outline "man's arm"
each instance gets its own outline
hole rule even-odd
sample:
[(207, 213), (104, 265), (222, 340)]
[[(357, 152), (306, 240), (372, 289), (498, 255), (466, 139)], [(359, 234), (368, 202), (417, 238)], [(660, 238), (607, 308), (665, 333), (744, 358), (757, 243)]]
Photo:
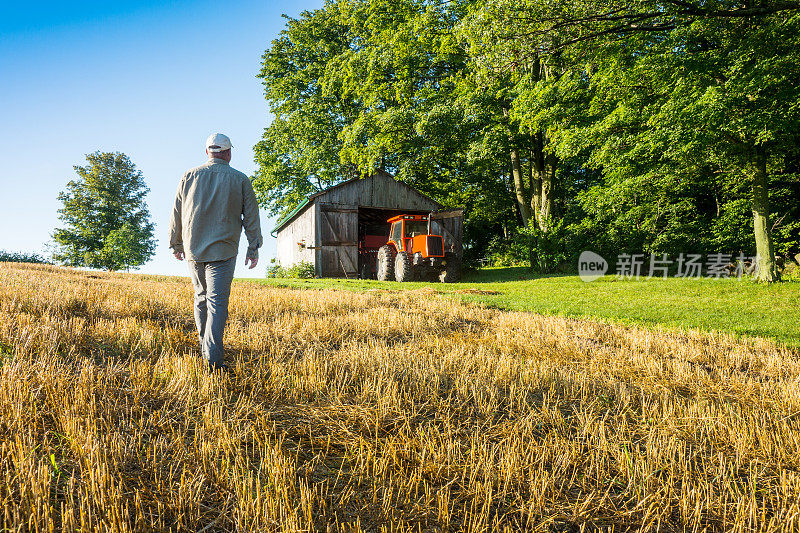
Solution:
[(250, 262), (250, 269), (254, 268), (258, 262), (258, 249), (262, 246), (263, 242), (260, 224), (260, 220), (258, 203), (250, 180), (245, 176), (243, 180), (243, 208), (242, 212), (243, 218), (243, 225), (249, 245), (246, 256), (245, 265)]
[(184, 181), (182, 179), (178, 187), (170, 219), (169, 230), (169, 246), (172, 250), (175, 257), (179, 260), (183, 260), (185, 256), (182, 238), (182, 191)]

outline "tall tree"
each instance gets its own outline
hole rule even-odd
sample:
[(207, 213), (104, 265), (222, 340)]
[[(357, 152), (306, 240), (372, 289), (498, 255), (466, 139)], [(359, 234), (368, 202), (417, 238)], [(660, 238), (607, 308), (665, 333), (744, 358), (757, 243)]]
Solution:
[(285, 30), (263, 55), (261, 75), (266, 97), (275, 116), (255, 150), (259, 167), (253, 183), (262, 204), (277, 214), (286, 213), (313, 192), (344, 179), (366, 175), (380, 167), (444, 204), (465, 206), (470, 217), (485, 223), (491, 217), (493, 227), (505, 227), (511, 193), (506, 188), (506, 176), (510, 176), (507, 145), (504, 159), (498, 159), (492, 144), (481, 141), (487, 114), (470, 106), (462, 84), (467, 66), (465, 52), (454, 31), (460, 21), (467, 1), (442, 3), (425, 0), (331, 0), (318, 10), (303, 13), (298, 20), (290, 19)]
[(261, 205), (273, 214), (280, 215), (290, 211), (308, 196), (340, 181), (358, 176), (356, 165), (341, 162), (342, 142), (339, 137), (342, 128), (353, 122), (360, 107), (359, 103), (322, 90), (327, 67), (351, 45), (348, 28), (341, 23), (338, 7), (329, 3), (319, 10), (303, 12), (298, 19), (287, 19), (286, 27), (263, 55), (259, 77), (262, 81), (266, 98), (274, 118), (264, 132), (263, 138), (255, 147), (255, 158), (258, 165), (253, 181), (254, 189)]
[(569, 156), (584, 150), (589, 164), (602, 169), (607, 178), (621, 183), (690, 175), (693, 169), (706, 168), (746, 182), (750, 188), (754, 243), (759, 263), (758, 278), (766, 282), (777, 279), (770, 221), (770, 167), (794, 149), (800, 118), (800, 95), (795, 82), (800, 72), (800, 3), (765, 0), (743, 4), (730, 0), (708, 3), (644, 1), (633, 3), (616, 0), (596, 2), (547, 3), (536, 0), (525, 1), (495, 0), (483, 27), (502, 35), (497, 39), (521, 61), (547, 56), (567, 63), (569, 72), (554, 79), (553, 85), (534, 81), (517, 90), (528, 95), (525, 106), (517, 106), (520, 123), (533, 125), (554, 112), (542, 108), (540, 97), (549, 90), (561, 91), (562, 102), (568, 102), (567, 88), (581, 87), (589, 97), (551, 123), (557, 152)]
[(65, 191), (59, 194), (58, 199), (63, 205), (59, 212), (59, 217), (65, 227), (54, 230), (53, 238), (58, 248), (54, 256), (56, 260), (71, 266), (81, 266), (115, 271), (121, 269), (141, 266), (153, 255), (155, 248), (154, 229), (146, 203), (145, 197), (149, 190), (141, 173), (124, 153), (117, 152), (111, 153), (99, 151), (86, 156), (88, 164), (84, 167), (74, 166), (78, 178), (69, 181)]
[(544, 120), (522, 122), (518, 109), (520, 97), (530, 92), (530, 86), (549, 81), (559, 74), (560, 67), (558, 58), (535, 53), (523, 54), (517, 36), (509, 38), (507, 17), (510, 13), (508, 6), (473, 1), (459, 27), (459, 35), (469, 53), (469, 77), (475, 87), (470, 94), (491, 94), (497, 99), (501, 113), (495, 120), (503, 128), (508, 139), (507, 152), (510, 163), (514, 193), (523, 226), (533, 226), (545, 233), (549, 231), (554, 214), (555, 185), (558, 157), (549, 142), (548, 133), (549, 124)]
[[(264, 55), (261, 75), (274, 118), (256, 149), (259, 168), (253, 182), (263, 206), (282, 214), (319, 189), (382, 167), (441, 202), (466, 207), (465, 235), (474, 235), (479, 257), (486, 232), (511, 238), (522, 225), (539, 264), (556, 265), (580, 245), (605, 246), (604, 252), (743, 252), (759, 256), (759, 275), (765, 282), (776, 278), (773, 236), (781, 253), (796, 253), (800, 230), (797, 220), (799, 101), (795, 81), (800, 73), (798, 17), (800, 3), (765, 0), (740, 4), (733, 0), (694, 3), (681, 0), (599, 1), (488, 0), (328, 0), (322, 8), (288, 21), (287, 28)], [(557, 254), (537, 253), (540, 243)]]

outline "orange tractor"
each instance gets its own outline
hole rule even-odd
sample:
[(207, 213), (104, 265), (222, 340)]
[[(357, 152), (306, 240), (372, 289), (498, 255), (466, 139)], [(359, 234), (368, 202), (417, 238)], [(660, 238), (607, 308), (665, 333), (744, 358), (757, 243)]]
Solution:
[(445, 251), (443, 235), (432, 234), (432, 215), (405, 215), (393, 216), (388, 221), (391, 225), (388, 242), (379, 248), (377, 254), (377, 279), (383, 281), (395, 280), (400, 282), (436, 278), (445, 283), (459, 281), (461, 273), (461, 260), (455, 252)]

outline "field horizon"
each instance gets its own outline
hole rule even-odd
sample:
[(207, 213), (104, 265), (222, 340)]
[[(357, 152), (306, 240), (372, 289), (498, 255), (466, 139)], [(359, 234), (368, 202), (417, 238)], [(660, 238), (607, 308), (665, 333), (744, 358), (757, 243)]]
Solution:
[(741, 338), (764, 337), (789, 347), (800, 348), (800, 309), (795, 303), (800, 297), (800, 283), (796, 281), (762, 285), (749, 279), (673, 278), (645, 278), (624, 280), (608, 275), (589, 283), (582, 281), (579, 276), (568, 274), (537, 275), (525, 267), (492, 267), (468, 271), (459, 283), (403, 282), (335, 278), (313, 279), (270, 278), (247, 280), (272, 286), (299, 289), (331, 289), (347, 291), (418, 291), (507, 311), (524, 311), (542, 314), (595, 320), (613, 324), (623, 324), (672, 329), (677, 335), (682, 330), (701, 332), (721, 331)]
[(767, 339), (502, 310), (421, 289), (394, 291), (299, 290), (235, 280), (225, 341), (232, 374), (207, 374), (198, 359), (188, 279), (101, 273), (46, 266), (5, 263), (0, 265), (0, 495), (3, 505), (2, 529), (84, 531), (568, 531), (787, 531), (800, 529), (800, 351)]

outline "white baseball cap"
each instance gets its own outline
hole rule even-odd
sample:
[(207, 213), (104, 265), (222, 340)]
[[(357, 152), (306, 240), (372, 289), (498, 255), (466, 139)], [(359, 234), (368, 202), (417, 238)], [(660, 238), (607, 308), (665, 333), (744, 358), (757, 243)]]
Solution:
[(233, 148), (230, 139), (225, 135), (220, 133), (216, 133), (209, 136), (206, 141), (205, 145), (209, 153), (216, 153), (224, 151)]

